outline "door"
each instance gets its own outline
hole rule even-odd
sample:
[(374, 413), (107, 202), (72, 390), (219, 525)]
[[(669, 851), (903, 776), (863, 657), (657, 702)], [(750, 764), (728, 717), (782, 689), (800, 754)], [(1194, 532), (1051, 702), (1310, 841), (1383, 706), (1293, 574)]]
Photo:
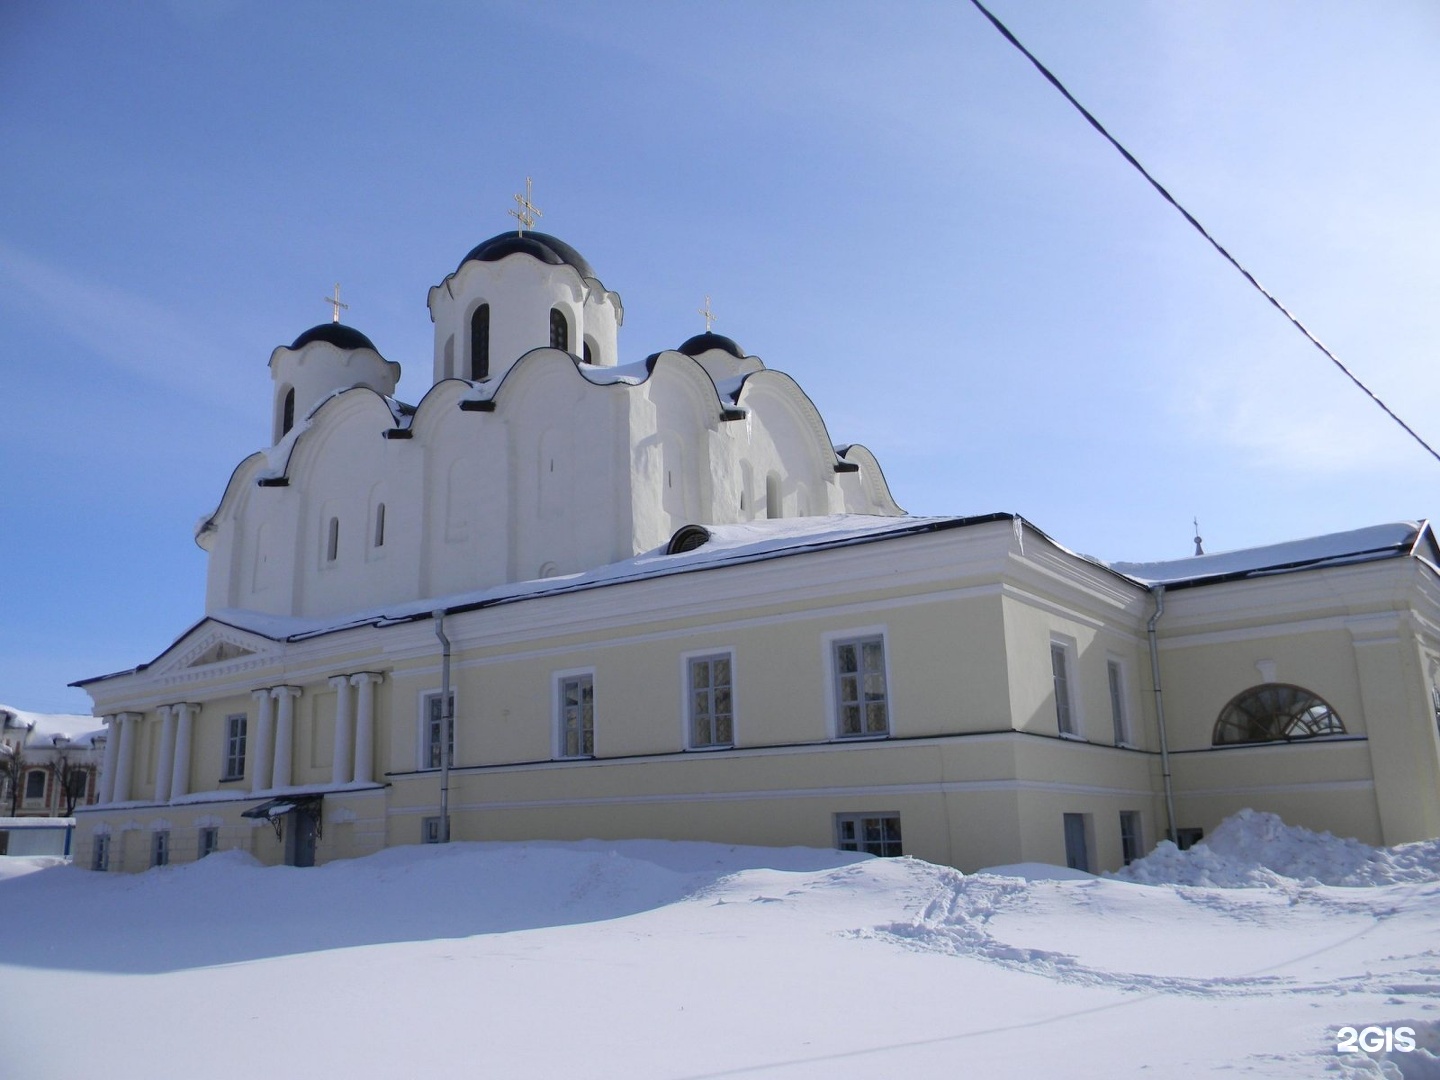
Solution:
[(301, 867), (312, 867), (315, 863), (317, 820), (319, 809), (317, 805), (303, 805), (298, 807), (288, 815), (289, 820), (286, 832), (286, 865)]
[(1067, 864), (1069, 868), (1089, 872), (1090, 870), (1087, 837), (1087, 814), (1065, 813), (1064, 818), (1064, 835)]

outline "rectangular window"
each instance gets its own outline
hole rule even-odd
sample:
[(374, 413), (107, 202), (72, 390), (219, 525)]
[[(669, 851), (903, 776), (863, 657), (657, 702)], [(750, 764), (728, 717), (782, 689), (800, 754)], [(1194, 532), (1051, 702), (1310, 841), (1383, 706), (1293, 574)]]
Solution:
[(837, 735), (842, 738), (884, 735), (889, 733), (888, 704), (883, 637), (877, 636), (838, 641), (833, 644), (837, 717)]
[(108, 834), (95, 835), (92, 853), (91, 869), (95, 871), (109, 871), (110, 838)]
[(221, 780), (235, 780), (243, 778), (245, 765), (248, 720), (244, 713), (227, 716), (226, 723), (225, 760)]
[(170, 835), (168, 830), (159, 830), (152, 833), (151, 856), (151, 867), (158, 867), (168, 865), (169, 861), (169, 843)]
[(422, 819), (422, 843), (429, 844), (438, 844), (442, 841), (441, 828), (441, 816), (432, 816)]
[(594, 755), (594, 738), (593, 677), (590, 673), (562, 678), (559, 684), (559, 752), (561, 757), (589, 757)]
[(1141, 831), (1141, 822), (1140, 813), (1136, 811), (1123, 811), (1119, 813), (1122, 855), (1124, 866), (1142, 857), (1144, 852)]
[(1091, 871), (1088, 814), (1066, 813), (1063, 818), (1066, 863), (1069, 868), (1087, 872)]
[(1072, 665), (1069, 645), (1059, 642), (1051, 642), (1051, 659), (1058, 730), (1063, 735), (1078, 735), (1078, 728), (1074, 711), (1072, 693)]
[(81, 769), (74, 769), (69, 775), (67, 780), (68, 786), (68, 795), (78, 805), (84, 804), (89, 785), (89, 773)]
[(865, 852), (883, 857), (897, 857), (903, 855), (900, 814), (890, 813), (869, 815), (851, 814), (837, 814), (835, 818), (836, 845), (839, 850)]
[(691, 748), (733, 747), (732, 663), (730, 654), (693, 658), (688, 661), (689, 705), (689, 738)]
[(1131, 744), (1124, 702), (1124, 680), (1122, 666), (1118, 660), (1110, 659), (1107, 663), (1107, 669), (1112, 717), (1114, 745), (1119, 746), (1127, 746)]
[(217, 827), (204, 827), (199, 830), (198, 839), (197, 858), (202, 859), (218, 850), (218, 839), (219, 831)]
[[(443, 763), (441, 749), (444, 738), (445, 724), (442, 693), (429, 693), (423, 699), (421, 743), (421, 769), (440, 769)], [(455, 697), (452, 689), (450, 696), (451, 715), (448, 744), (449, 760), (452, 767), (454, 763), (454, 707)]]
[(47, 782), (47, 774), (40, 770), (30, 770), (26, 776), (26, 780), (24, 798), (26, 802), (43, 801), (45, 797)]

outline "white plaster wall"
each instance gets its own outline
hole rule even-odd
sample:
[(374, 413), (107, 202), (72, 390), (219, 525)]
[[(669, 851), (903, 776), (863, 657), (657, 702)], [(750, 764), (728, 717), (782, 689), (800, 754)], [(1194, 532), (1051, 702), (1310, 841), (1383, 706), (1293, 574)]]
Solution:
[(294, 419), (297, 424), (325, 397), (336, 390), (356, 386), (366, 386), (385, 397), (393, 395), (400, 376), (400, 365), (383, 359), (378, 352), (370, 349), (345, 350), (323, 341), (314, 341), (297, 350), (282, 347), (275, 349), (269, 362), (275, 388), (273, 408), (273, 441), (278, 443), (283, 436), (281, 420), (285, 391), (292, 386), (295, 391)]
[(513, 254), (494, 262), (470, 261), (430, 291), (429, 304), (434, 327), (434, 381), (438, 383), (446, 377), (446, 343), (453, 338), (453, 375), (462, 378), (469, 368), (471, 314), (483, 303), (490, 304), (490, 379), (501, 378), (520, 357), (533, 349), (550, 347), (550, 309), (559, 307), (566, 312), (570, 331), (570, 352), (580, 356), (587, 335), (594, 343), (597, 363), (614, 365), (618, 354), (617, 333), (621, 315), (618, 296), (604, 291), (597, 281), (583, 279), (572, 266), (546, 264), (526, 254)]

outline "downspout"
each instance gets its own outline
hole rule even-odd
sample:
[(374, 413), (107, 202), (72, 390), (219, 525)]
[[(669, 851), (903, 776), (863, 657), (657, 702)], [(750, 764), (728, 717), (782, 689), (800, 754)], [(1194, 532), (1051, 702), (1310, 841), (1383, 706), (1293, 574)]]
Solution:
[(451, 670), (451, 643), (444, 631), (445, 610), (441, 609), (434, 612), (435, 632), (442, 646), (442, 711), (439, 842), (444, 844), (450, 841), (449, 804), (449, 794), (450, 750), (453, 738), (453, 705), (450, 686)]
[(1163, 785), (1167, 816), (1167, 837), (1173, 844), (1177, 840), (1175, 807), (1162, 694), (1157, 636), (1157, 625), (1164, 611), (1164, 584), (1157, 584), (1150, 588), (1155, 600), (1155, 610), (1147, 625), (1148, 639), (1160, 749)]

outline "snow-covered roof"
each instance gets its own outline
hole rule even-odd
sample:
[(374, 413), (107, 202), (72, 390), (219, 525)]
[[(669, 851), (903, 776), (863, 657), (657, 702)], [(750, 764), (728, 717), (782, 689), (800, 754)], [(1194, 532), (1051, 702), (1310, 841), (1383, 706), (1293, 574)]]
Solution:
[(1422, 540), (1428, 540), (1429, 554), (1433, 556), (1433, 539), (1427, 522), (1404, 521), (1258, 547), (1157, 562), (1117, 562), (1108, 564), (1110, 568), (1143, 584), (1192, 585), (1244, 577), (1274, 574), (1427, 553), (1422, 548)]
[(12, 729), (23, 728), (27, 729), (24, 746), (52, 746), (56, 738), (67, 739), (70, 745), (80, 747), (93, 747), (96, 736), (103, 737), (106, 732), (104, 726), (97, 726), (96, 718), (88, 715), (35, 713), (0, 704), (0, 716), (7, 722), (3, 725)]
[[(578, 573), (496, 586), (325, 616), (287, 616), (233, 608), (218, 609), (181, 635), (176, 644), (208, 620), (277, 641), (294, 641), (364, 626), (387, 626), (429, 617), (437, 609), (451, 613), (637, 581), (1005, 520), (1034, 533), (1060, 550), (1133, 582), (1136, 587), (1204, 585), (1243, 577), (1275, 574), (1406, 556), (1422, 557), (1440, 573), (1440, 551), (1428, 522), (1401, 522), (1238, 551), (1153, 563), (1107, 563), (1073, 552), (1015, 513), (994, 513), (967, 517), (876, 516), (847, 514), (760, 520), (743, 523), (703, 526), (710, 538), (691, 550), (668, 554), (666, 544), (636, 556)], [(71, 683), (80, 687), (144, 670), (149, 665)]]
[(243, 609), (220, 609), (211, 614), (214, 620), (276, 640), (294, 640), (364, 625), (384, 625), (426, 617), (438, 609), (457, 611), (742, 563), (1002, 519), (1011, 515), (989, 515), (983, 518), (842, 515), (763, 520), (737, 524), (704, 526), (711, 539), (696, 549), (669, 556), (664, 545), (631, 558), (579, 573), (516, 583), (378, 607), (341, 616), (303, 617), (271, 615)]

